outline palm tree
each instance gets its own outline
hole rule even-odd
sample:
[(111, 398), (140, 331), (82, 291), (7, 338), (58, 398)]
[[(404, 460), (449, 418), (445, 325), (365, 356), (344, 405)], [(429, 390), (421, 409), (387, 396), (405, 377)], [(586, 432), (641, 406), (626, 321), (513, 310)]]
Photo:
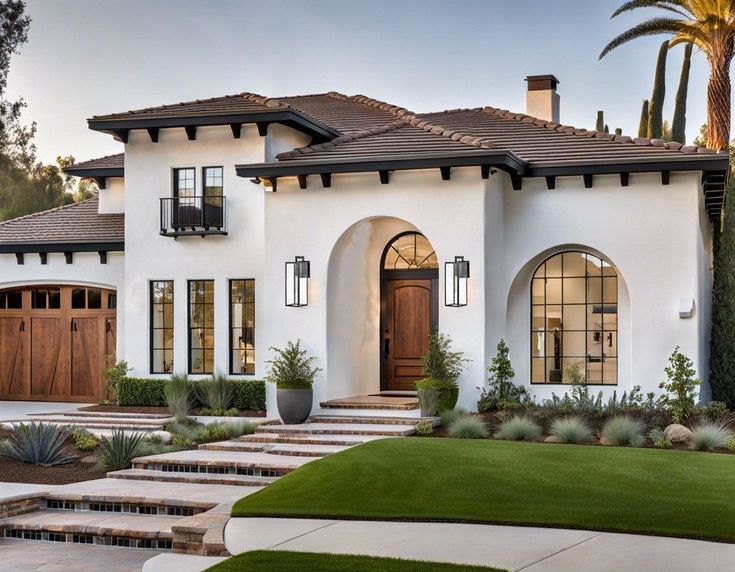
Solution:
[(657, 8), (669, 13), (665, 16), (654, 17), (635, 26), (613, 39), (601, 52), (600, 59), (614, 49), (634, 39), (648, 35), (669, 34), (673, 36), (669, 42), (669, 48), (684, 43), (691, 43), (701, 50), (707, 58), (710, 68), (707, 96), (707, 145), (710, 149), (719, 150), (727, 149), (729, 140), (731, 107), (731, 86), (729, 70), (735, 51), (735, 0), (629, 0), (614, 12), (612, 17), (639, 8)]

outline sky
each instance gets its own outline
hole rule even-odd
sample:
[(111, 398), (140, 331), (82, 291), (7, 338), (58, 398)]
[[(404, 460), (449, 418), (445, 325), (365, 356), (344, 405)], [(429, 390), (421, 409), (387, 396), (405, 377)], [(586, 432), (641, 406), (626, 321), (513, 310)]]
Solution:
[[(8, 97), (23, 97), (28, 106), (23, 117), (38, 122), (37, 146), (40, 160), (52, 163), (58, 155), (73, 155), (79, 161), (122, 151), (122, 145), (107, 135), (88, 130), (85, 119), (94, 115), (247, 91), (271, 97), (335, 91), (347, 94), (362, 94), (419, 112), (488, 105), (524, 112), (526, 75), (555, 74), (560, 81), (561, 121), (579, 127), (594, 128), (597, 110), (603, 110), (611, 131), (620, 126), (625, 134), (636, 136), (642, 100), (651, 94), (656, 57), (663, 36), (635, 40), (598, 62), (598, 54), (609, 40), (656, 10), (641, 10), (610, 20), (610, 15), (623, 0), (188, 0), (27, 0), (32, 21), (28, 42), (11, 62)], [(691, 140), (704, 122), (708, 68), (703, 54), (695, 52), (692, 62), (687, 119), (687, 138)], [(671, 119), (681, 66), (683, 45), (669, 52), (664, 117)]]

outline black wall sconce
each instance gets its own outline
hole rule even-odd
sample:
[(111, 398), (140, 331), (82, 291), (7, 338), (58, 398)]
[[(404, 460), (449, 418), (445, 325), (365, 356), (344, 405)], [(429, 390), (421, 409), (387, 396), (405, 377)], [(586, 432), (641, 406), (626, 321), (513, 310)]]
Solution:
[(296, 256), (294, 261), (286, 262), (285, 267), (285, 303), (287, 307), (302, 307), (308, 305), (308, 282), (310, 275), (310, 262), (305, 260), (303, 256)]
[(452, 307), (460, 307), (467, 306), (467, 285), (470, 274), (470, 266), (469, 261), (465, 260), (463, 256), (455, 256), (454, 262), (445, 262), (445, 305)]

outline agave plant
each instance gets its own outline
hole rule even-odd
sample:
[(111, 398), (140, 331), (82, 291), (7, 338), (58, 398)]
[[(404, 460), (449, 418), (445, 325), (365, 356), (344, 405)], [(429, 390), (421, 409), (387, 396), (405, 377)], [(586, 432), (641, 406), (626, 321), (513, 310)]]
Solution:
[(0, 442), (0, 454), (8, 456), (19, 461), (42, 466), (53, 466), (71, 462), (75, 457), (64, 450), (64, 445), (71, 432), (71, 426), (59, 426), (52, 424), (32, 422), (28, 424), (22, 423), (15, 426), (12, 431), (9, 439)]
[(130, 433), (126, 434), (123, 430), (113, 428), (111, 437), (102, 436), (100, 443), (98, 458), (99, 465), (104, 469), (109, 471), (120, 470), (129, 468), (134, 458), (138, 456), (146, 436), (142, 433)]
[(197, 396), (200, 402), (201, 402), (216, 415), (223, 415), (229, 408), (232, 402), (234, 394), (234, 388), (232, 383), (223, 372), (217, 371), (208, 379), (198, 382), (195, 387)]
[(164, 391), (166, 402), (172, 415), (178, 418), (185, 417), (188, 413), (192, 406), (193, 402), (191, 391), (191, 386), (188, 377), (185, 373), (174, 373), (165, 384)]

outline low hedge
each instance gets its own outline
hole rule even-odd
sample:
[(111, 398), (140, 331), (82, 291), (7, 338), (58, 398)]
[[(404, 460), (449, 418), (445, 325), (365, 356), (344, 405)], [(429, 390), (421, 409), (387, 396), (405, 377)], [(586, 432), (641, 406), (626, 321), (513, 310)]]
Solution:
[[(143, 378), (136, 378), (126, 377), (119, 382), (117, 392), (118, 404), (122, 406), (167, 406), (163, 390), (167, 379)], [(231, 381), (234, 387), (233, 396), (233, 407), (242, 410), (248, 410), (261, 411), (266, 409), (266, 399), (265, 382), (260, 380), (246, 380), (236, 379)], [(195, 407), (203, 406), (195, 397)], [(199, 383), (193, 380), (193, 384)]]

